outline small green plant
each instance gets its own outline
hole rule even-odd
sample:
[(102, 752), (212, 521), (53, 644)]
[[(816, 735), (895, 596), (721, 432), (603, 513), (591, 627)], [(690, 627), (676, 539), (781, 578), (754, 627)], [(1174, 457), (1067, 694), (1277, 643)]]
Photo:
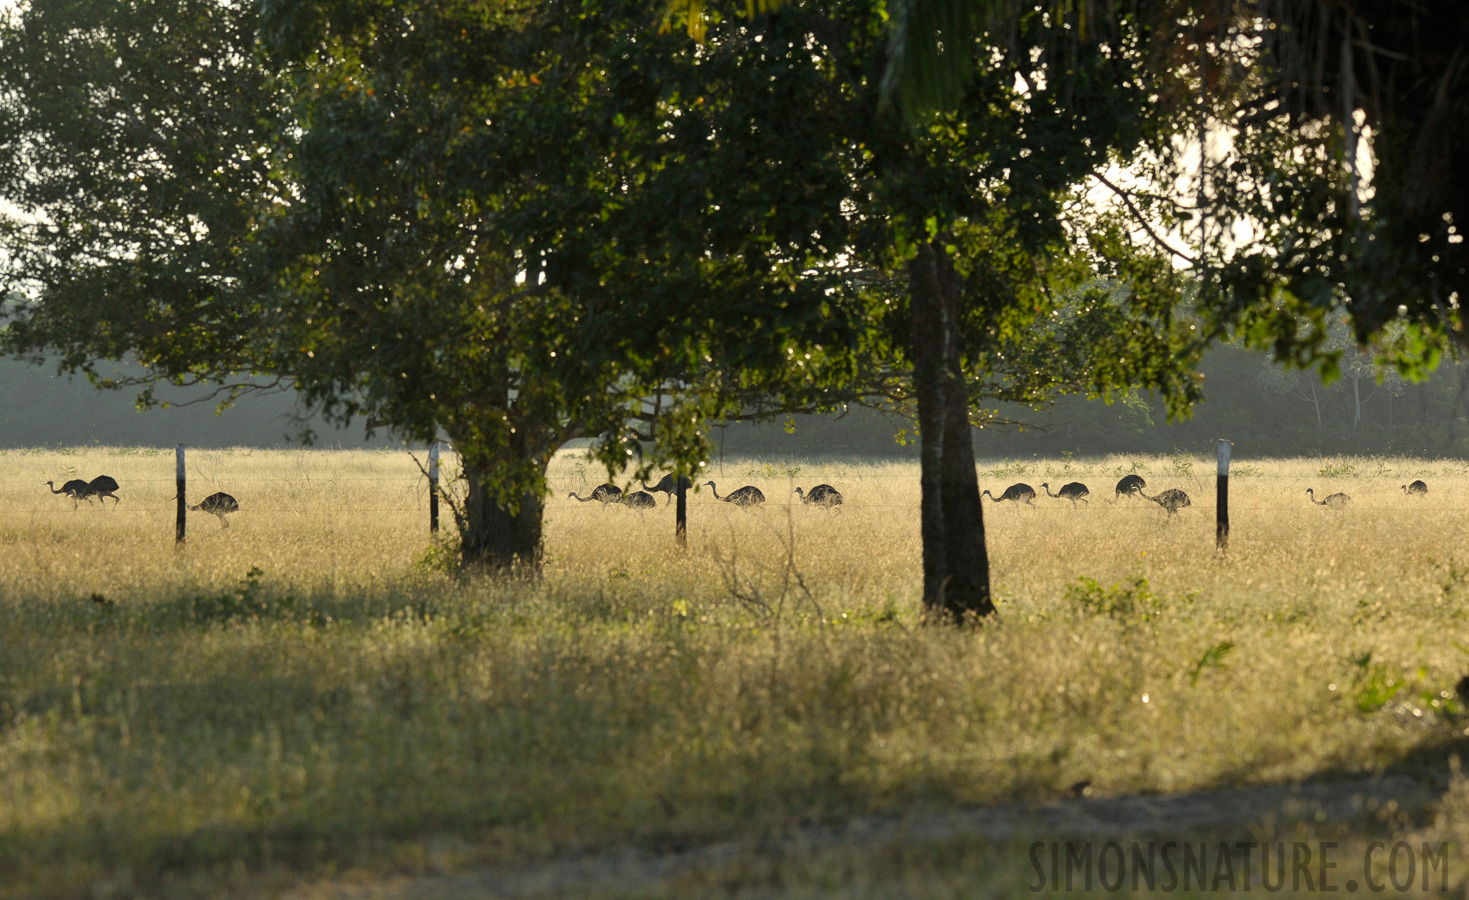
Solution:
[(1442, 595), (1445, 600), (1449, 600), (1458, 593), (1469, 579), (1469, 565), (1462, 564), (1457, 560), (1451, 559), (1443, 566), (1441, 586)]
[(1045, 469), (1045, 475), (1053, 477), (1069, 477), (1074, 474), (1073, 459), (1074, 453), (1070, 451), (1062, 452), (1062, 459), (1059, 468), (1053, 465), (1047, 465)]
[(1226, 669), (1224, 661), (1233, 650), (1235, 646), (1232, 641), (1222, 641), (1206, 649), (1190, 670), (1189, 676), (1190, 686), (1195, 686), (1203, 673), (1209, 669)]
[(435, 537), (421, 555), (414, 560), (415, 569), (424, 573), (447, 574), (455, 574), (458, 570), (460, 558), (460, 544), (457, 532), (448, 537)]
[[(242, 621), (261, 618), (271, 611), (271, 605), (265, 596), (261, 579), (264, 573), (257, 567), (252, 567), (243, 579), (232, 588), (218, 593), (197, 595), (186, 600), (186, 613), (189, 620), (201, 625)], [(293, 599), (288, 597), (276, 603), (277, 611), (286, 611), (295, 605)]]
[[(1168, 604), (1168, 599), (1152, 590), (1145, 576), (1137, 575), (1130, 580), (1116, 583), (1105, 587), (1093, 578), (1083, 576), (1067, 589), (1066, 598), (1067, 603), (1087, 615), (1108, 617), (1127, 622), (1139, 621), (1146, 622), (1159, 618)], [(1191, 601), (1194, 595), (1185, 598)]]
[(1007, 458), (997, 466), (985, 472), (990, 476), (998, 478), (1027, 475), (1035, 471), (1037, 467), (1035, 464), (1028, 464), (1022, 461), (1013, 461)]
[(1260, 477), (1264, 474), (1262, 468), (1256, 465), (1248, 464), (1235, 464), (1230, 466), (1230, 475), (1238, 477)]
[(1318, 473), (1321, 477), (1331, 478), (1344, 477), (1358, 477), (1361, 473), (1347, 460), (1341, 458), (1333, 459), (1323, 458)]
[(1119, 477), (1130, 474), (1146, 474), (1148, 471), (1147, 466), (1136, 460), (1131, 460), (1127, 466), (1118, 465), (1113, 468), (1113, 474)]
[(1176, 448), (1170, 458), (1170, 473), (1179, 477), (1191, 477), (1194, 464), (1194, 459), (1184, 451)]
[(1354, 676), (1353, 702), (1358, 711), (1365, 714), (1379, 710), (1396, 696), (1404, 687), (1401, 678), (1394, 675), (1386, 664), (1372, 662), (1373, 655), (1371, 651), (1351, 659), (1357, 670)]
[(81, 454), (85, 448), (58, 443), (51, 447), (42, 446), (35, 449), (34, 453), (45, 455), (77, 456)]
[(798, 477), (802, 470), (801, 466), (793, 463), (765, 463), (758, 466), (753, 466), (743, 471), (744, 477), (770, 479), (793, 479)]
[(1415, 711), (1425, 714), (1432, 713), (1445, 718), (1456, 718), (1464, 712), (1457, 697), (1448, 690), (1421, 689), (1415, 693), (1416, 700)]

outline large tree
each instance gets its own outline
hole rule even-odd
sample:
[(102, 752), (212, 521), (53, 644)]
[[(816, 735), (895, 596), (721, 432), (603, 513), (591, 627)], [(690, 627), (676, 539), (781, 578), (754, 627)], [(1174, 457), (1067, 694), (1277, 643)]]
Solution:
[(486, 86), (523, 80), (538, 63), (521, 16), (495, 5), (367, 3), (323, 11), (317, 8), (208, 0), (132, 0), (126, 3), (60, 2), (30, 3), (0, 33), (0, 193), (18, 210), (3, 221), (5, 281), (27, 299), (8, 310), (6, 349), (39, 359), (59, 351), (63, 369), (91, 373), (98, 359), (132, 359), (144, 365), (144, 401), (156, 381), (243, 386), (242, 376), (269, 374), (336, 419), (366, 418), (410, 439), (451, 438), (462, 456), (468, 491), (458, 514), (465, 562), (534, 567), (538, 559), (544, 470), (550, 454), (568, 437), (605, 430), (629, 398), (608, 375), (598, 392), (566, 389), (552, 368), (565, 325), (579, 316), (570, 298), (539, 289), (526, 248), (511, 244), (495, 219), (506, 199), (466, 192), (455, 151), (506, 94)]
[[(451, 438), (463, 458), (468, 493), (457, 513), (465, 562), (534, 568), (538, 561), (546, 466), (553, 451), (571, 436), (604, 436), (604, 452), (623, 463), (638, 434), (658, 439), (654, 456), (687, 466), (707, 448), (701, 425), (711, 415), (740, 413), (748, 397), (783, 408), (813, 408), (828, 397), (830, 382), (806, 364), (814, 347), (855, 348), (849, 307), (804, 276), (801, 253), (761, 236), (792, 230), (773, 201), (744, 209), (745, 241), (714, 243), (696, 259), (679, 248), (634, 258), (618, 248), (628, 221), (588, 242), (545, 230), (540, 221), (585, 222), (614, 197), (660, 172), (659, 132), (582, 116), (590, 96), (646, 111), (662, 103), (656, 77), (609, 80), (606, 42), (581, 4), (324, 2), (284, 4), (185, 0), (135, 0), (126, 3), (52, 2), (29, 5), (0, 31), (0, 192), (19, 210), (4, 219), (4, 277), (25, 299), (7, 311), (6, 350), (39, 359), (60, 350), (63, 369), (92, 373), (95, 360), (133, 358), (145, 365), (144, 392), (156, 380), (238, 385), (242, 375), (272, 375), (333, 418), (365, 418), (410, 439)], [(652, 324), (642, 329), (587, 274), (622, 278), (618, 298), (636, 297)], [(679, 41), (654, 38), (647, 18), (637, 60), (656, 59)], [(747, 310), (768, 309), (753, 332)]]
[[(771, 16), (746, 18), (733, 6), (707, 6), (702, 43), (655, 38), (637, 26), (646, 3), (585, 3), (579, 39), (601, 88), (541, 98), (548, 108), (575, 110), (583, 146), (558, 150), (556, 204), (541, 208), (526, 239), (552, 248), (546, 270), (551, 283), (584, 296), (602, 324), (582, 330), (579, 356), (631, 362), (653, 334), (668, 348), (698, 347), (711, 367), (792, 402), (815, 388), (820, 399), (888, 398), (915, 408), (923, 444), (924, 597), (928, 609), (949, 619), (993, 611), (970, 429), (999, 398), (1042, 404), (1064, 390), (1104, 394), (1134, 385), (1155, 386), (1183, 404), (1197, 395), (1188, 370), (1200, 343), (1180, 305), (1179, 283), (1163, 256), (1134, 248), (1123, 225), (1085, 204), (1086, 178), (1154, 134), (1148, 88), (1137, 80), (1136, 36), (1114, 32), (1111, 43), (1065, 44), (1065, 25), (1038, 14), (1023, 21), (1013, 53), (995, 55), (955, 112), (918, 133), (880, 103), (887, 44), (882, 3), (857, 0), (832, 5), (787, 4)], [(603, 148), (596, 156), (638, 164), (615, 190), (592, 190), (578, 167), (590, 143)], [(786, 290), (751, 290), (773, 276)], [(648, 355), (643, 377), (653, 380), (659, 360)]]

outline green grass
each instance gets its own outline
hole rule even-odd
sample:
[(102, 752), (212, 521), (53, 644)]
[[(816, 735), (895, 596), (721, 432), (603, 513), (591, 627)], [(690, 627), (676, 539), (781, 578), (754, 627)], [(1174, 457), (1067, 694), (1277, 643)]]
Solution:
[[(380, 881), (427, 870), (526, 865), (575, 852), (630, 845), (657, 851), (868, 815), (914, 815), (972, 804), (1055, 801), (1081, 780), (1097, 795), (1187, 791), (1442, 764), (1469, 726), (1452, 689), (1469, 667), (1469, 479), (1449, 463), (1400, 460), (1383, 474), (1352, 476), (1353, 511), (1311, 507), (1301, 492), (1322, 479), (1320, 461), (1256, 462), (1258, 476), (1236, 482), (1230, 555), (1213, 553), (1212, 479), (1193, 478), (1179, 459), (1065, 461), (1094, 491), (1089, 507), (1039, 499), (1039, 509), (985, 506), (1001, 621), (974, 631), (919, 626), (916, 471), (907, 466), (730, 466), (720, 491), (757, 482), (773, 502), (752, 514), (694, 495), (690, 553), (673, 550), (671, 509), (640, 514), (558, 500), (597, 476), (559, 459), (547, 519), (548, 566), (540, 582), (458, 582), (430, 562), (420, 477), (405, 457), (370, 453), (219, 453), (198, 460), (209, 479), (189, 494), (229, 489), (243, 505), (228, 531), (200, 515), (182, 552), (171, 546), (171, 459), (95, 450), (64, 456), (0, 453), (0, 703), (0, 872), (0, 897), (269, 895), (306, 880)], [(732, 894), (783, 878), (791, 896), (819, 895), (822, 884), (891, 896), (894, 883), (834, 850), (744, 864), (724, 874)], [(894, 845), (915, 896), (948, 896), (945, 886), (1016, 884), (975, 878), (991, 850)], [(78, 510), (40, 485), (64, 463), (86, 477), (106, 471), (124, 484), (119, 508)], [(1196, 504), (1170, 523), (1145, 500), (1108, 501), (1115, 471), (1141, 470), (1151, 491), (1185, 486)], [(786, 505), (791, 486), (835, 483), (848, 498), (840, 514)], [(1469, 804), (1451, 790), (1431, 834), (1463, 842)], [(1402, 497), (1407, 471), (1429, 478), (1428, 498)], [(717, 891), (694, 876), (690, 895)], [(1371, 473), (1383, 464), (1337, 461)]]

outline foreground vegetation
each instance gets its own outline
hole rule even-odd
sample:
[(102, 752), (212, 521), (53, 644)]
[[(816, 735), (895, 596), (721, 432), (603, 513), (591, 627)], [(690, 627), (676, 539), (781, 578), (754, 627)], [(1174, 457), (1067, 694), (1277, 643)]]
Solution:
[[(731, 462), (711, 472), (722, 492), (752, 482), (771, 499), (755, 513), (693, 495), (689, 553), (675, 550), (671, 507), (645, 513), (564, 499), (602, 480), (574, 453), (552, 467), (545, 578), (537, 582), (456, 580), (428, 539), (425, 484), (406, 453), (229, 451), (191, 454), (191, 499), (222, 489), (241, 499), (229, 530), (196, 513), (185, 549), (172, 546), (172, 453), (94, 449), (0, 454), (0, 826), (0, 897), (263, 895), (327, 878), (366, 882), (423, 871), (526, 864), (605, 847), (676, 848), (870, 814), (910, 815), (974, 804), (1218, 788), (1394, 770), (1443, 775), (1469, 728), (1454, 687), (1469, 669), (1469, 469), (1457, 462), (1347, 459), (1236, 463), (1230, 554), (1214, 554), (1212, 462), (1182, 457), (981, 464), (981, 487), (1087, 481), (1089, 506), (1038, 497), (1036, 509), (985, 506), (1001, 621), (975, 631), (920, 627), (916, 466)], [(992, 849), (923, 845), (854, 860), (830, 850), (740, 869), (696, 894), (778, 883), (791, 896), (859, 883), (884, 896), (874, 859), (892, 862), (916, 897), (1029, 876), (1023, 860), (995, 868)], [(1469, 797), (1454, 779), (1433, 820), (1387, 823), (1397, 834), (1466, 843)], [(120, 480), (122, 503), (104, 510), (48, 493), (42, 482), (107, 473)], [(1149, 502), (1110, 496), (1118, 475), (1137, 470), (1153, 491), (1180, 486), (1195, 502), (1171, 521)], [(791, 487), (835, 483), (847, 498), (838, 514), (792, 504)], [(1338, 512), (1309, 504), (1303, 490), (1351, 493), (1353, 508)], [(1398, 486), (1417, 477), (1431, 485), (1426, 498), (1407, 498)], [(1456, 882), (1469, 861), (1454, 851)]]

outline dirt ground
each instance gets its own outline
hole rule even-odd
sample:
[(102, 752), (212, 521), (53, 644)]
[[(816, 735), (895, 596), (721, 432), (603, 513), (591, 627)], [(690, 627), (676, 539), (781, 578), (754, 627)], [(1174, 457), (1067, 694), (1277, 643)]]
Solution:
[(1290, 833), (1296, 824), (1316, 829), (1338, 823), (1352, 829), (1402, 831), (1426, 822), (1449, 785), (1448, 778), (1392, 774), (1378, 777), (1322, 781), (1170, 795), (1066, 798), (1046, 805), (996, 805), (900, 818), (882, 817), (858, 818), (839, 826), (795, 827), (786, 833), (662, 852), (630, 847), (560, 858), (525, 868), (487, 868), (361, 883), (346, 880), (308, 885), (291, 895), (292, 900), (451, 900), (474, 898), (532, 898), (590, 896), (678, 896), (678, 885), (765, 856), (818, 855), (835, 851), (862, 853), (894, 845), (921, 845), (960, 841), (1000, 844), (1026, 844), (1034, 840), (1161, 837), (1207, 834), (1211, 840), (1235, 840), (1267, 833)]

